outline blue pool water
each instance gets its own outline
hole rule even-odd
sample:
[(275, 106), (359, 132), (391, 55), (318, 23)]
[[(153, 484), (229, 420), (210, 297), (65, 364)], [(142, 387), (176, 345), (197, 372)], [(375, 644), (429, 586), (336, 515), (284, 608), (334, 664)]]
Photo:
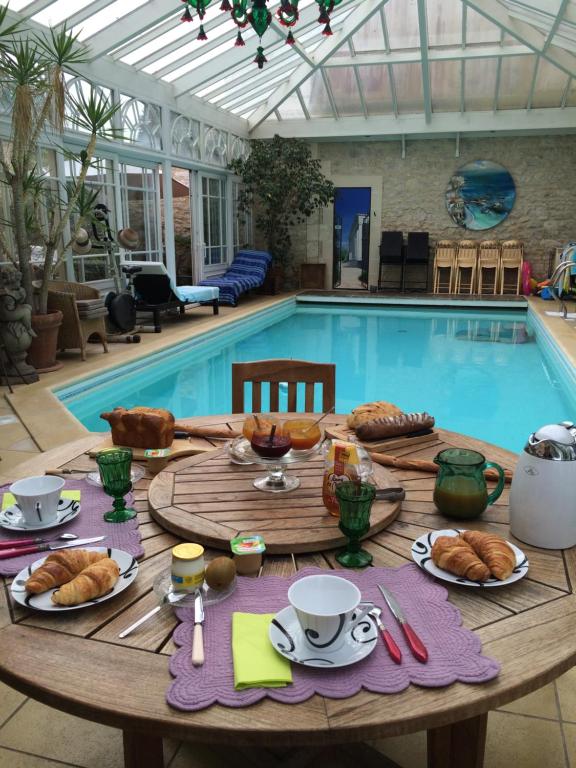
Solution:
[(365, 307), (298, 306), (288, 301), (281, 309), (262, 313), (254, 320), (242, 321), (144, 360), (56, 392), (60, 400), (87, 428), (98, 432), (108, 428), (98, 415), (117, 406), (145, 405), (169, 408), (177, 417), (224, 413), (231, 410), (231, 362), (278, 357), (337, 363), (337, 412), (346, 413), (358, 404), (373, 400), (391, 401), (407, 412), (426, 410), (435, 417), (438, 426), (472, 435), (518, 452), (531, 431), (546, 423), (576, 418), (576, 401), (572, 384), (549, 350), (549, 344), (537, 344), (525, 313), (494, 313)]

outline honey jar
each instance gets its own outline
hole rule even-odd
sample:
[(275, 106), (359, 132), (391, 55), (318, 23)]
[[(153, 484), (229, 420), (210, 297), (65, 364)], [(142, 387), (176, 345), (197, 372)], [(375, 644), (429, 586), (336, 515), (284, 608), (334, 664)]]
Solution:
[(204, 549), (200, 544), (192, 543), (183, 543), (175, 546), (172, 550), (171, 580), (174, 590), (179, 591), (194, 591), (202, 585), (204, 580), (205, 565), (204, 560)]

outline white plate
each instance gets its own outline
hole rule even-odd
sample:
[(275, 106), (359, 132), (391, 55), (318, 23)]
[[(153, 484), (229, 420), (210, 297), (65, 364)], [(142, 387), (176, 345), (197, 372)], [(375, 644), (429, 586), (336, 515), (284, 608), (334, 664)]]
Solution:
[[(237, 584), (236, 576), (227, 588), (219, 591), (210, 588), (206, 582), (203, 583), (202, 589), (203, 605), (208, 606), (221, 602), (229, 597), (235, 591)], [(174, 591), (171, 579), (171, 572), (168, 570), (160, 573), (155, 579), (153, 583), (153, 590), (162, 603), (167, 594)], [(197, 592), (193, 591), (186, 597), (173, 604), (173, 608), (187, 607), (185, 608), (194, 607), (194, 602)]]
[(508, 579), (501, 581), (492, 576), (487, 582), (479, 582), (460, 577), (436, 566), (431, 559), (431, 549), (434, 542), (439, 536), (456, 536), (465, 529), (448, 529), (446, 530), (433, 531), (418, 538), (413, 544), (411, 550), (414, 561), (424, 570), (436, 577), (445, 581), (460, 585), (476, 587), (498, 587), (508, 585), (517, 581), (527, 574), (529, 563), (523, 551), (510, 542), (507, 542), (515, 554), (516, 560), (516, 566)]
[(61, 497), (58, 503), (57, 518), (53, 521), (31, 525), (25, 522), (22, 516), (21, 511), (17, 504), (11, 506), (0, 512), (0, 526), (6, 529), (16, 531), (35, 531), (53, 528), (68, 522), (76, 518), (80, 512), (81, 507), (79, 501)]
[(291, 661), (310, 667), (329, 669), (347, 666), (358, 662), (367, 657), (376, 647), (378, 640), (378, 631), (373, 621), (366, 617), (352, 630), (347, 632), (343, 646), (334, 652), (324, 653), (320, 650), (311, 650), (304, 641), (304, 635), (294, 610), (292, 606), (288, 606), (277, 614), (270, 624), (269, 633), (269, 639), (276, 650), (282, 655)]
[(104, 602), (120, 593), (125, 589), (135, 580), (138, 570), (138, 563), (132, 555), (122, 550), (103, 547), (85, 547), (90, 551), (107, 552), (109, 557), (117, 562), (120, 569), (120, 576), (113, 589), (101, 597), (72, 606), (63, 606), (54, 604), (50, 597), (58, 588), (51, 589), (46, 592), (36, 595), (29, 594), (25, 589), (25, 582), (32, 573), (43, 564), (47, 556), (42, 557), (18, 573), (11, 585), (11, 592), (14, 600), (25, 607), (48, 612), (60, 612), (74, 610)]

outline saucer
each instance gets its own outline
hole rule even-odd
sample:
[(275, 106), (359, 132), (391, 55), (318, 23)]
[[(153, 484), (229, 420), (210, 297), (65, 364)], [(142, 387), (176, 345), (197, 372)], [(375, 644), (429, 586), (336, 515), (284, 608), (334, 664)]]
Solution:
[[(202, 595), (204, 607), (216, 604), (226, 599), (235, 591), (237, 584), (236, 576), (231, 583), (224, 590), (215, 590), (209, 586), (205, 581), (202, 586)], [(171, 579), (171, 570), (161, 572), (154, 580), (153, 585), (153, 591), (163, 604), (167, 595), (174, 590)], [(173, 605), (175, 607), (184, 607), (188, 608), (193, 607), (197, 592), (193, 590), (188, 596), (183, 598)]]
[(81, 510), (80, 502), (76, 500), (65, 498), (59, 498), (56, 520), (32, 525), (25, 522), (22, 516), (20, 508), (15, 504), (5, 509), (0, 512), (0, 527), (10, 530), (17, 531), (32, 531), (48, 529), (59, 526), (72, 520), (77, 517)]
[[(144, 468), (137, 464), (132, 464), (131, 471), (131, 481), (133, 485), (142, 478), (145, 474)], [(90, 484), (97, 487), (102, 488), (102, 483), (99, 471), (94, 471), (87, 474), (85, 479)]]
[(304, 641), (304, 635), (293, 606), (288, 606), (277, 614), (270, 624), (269, 633), (269, 639), (276, 650), (282, 655), (291, 661), (310, 667), (323, 668), (335, 668), (347, 666), (358, 662), (367, 657), (376, 647), (378, 640), (378, 631), (374, 623), (367, 617), (361, 620), (358, 625), (346, 633), (344, 644), (337, 650), (330, 653), (310, 649)]

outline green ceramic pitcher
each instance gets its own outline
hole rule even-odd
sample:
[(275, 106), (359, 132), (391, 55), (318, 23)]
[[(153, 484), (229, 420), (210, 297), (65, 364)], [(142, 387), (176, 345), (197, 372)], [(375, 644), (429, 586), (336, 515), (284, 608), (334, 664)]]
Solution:
[[(451, 448), (440, 452), (433, 460), (439, 467), (433, 497), (434, 503), (441, 513), (451, 518), (472, 519), (480, 516), (487, 506), (495, 502), (500, 496), (504, 488), (505, 477), (503, 468), (496, 463), (487, 461), (481, 453), (467, 449)], [(488, 493), (484, 471), (491, 466), (498, 472), (499, 477), (495, 491)]]

